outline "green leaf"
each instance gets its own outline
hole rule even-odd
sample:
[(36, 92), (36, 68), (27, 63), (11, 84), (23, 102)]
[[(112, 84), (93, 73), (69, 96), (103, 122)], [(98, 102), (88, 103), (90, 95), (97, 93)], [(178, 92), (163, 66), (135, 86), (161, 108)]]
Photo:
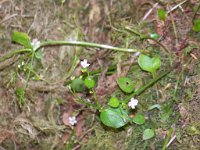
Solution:
[(145, 131), (143, 133), (143, 140), (146, 140), (151, 138), (154, 137), (155, 134), (153, 129), (145, 129)]
[(156, 56), (152, 58), (146, 55), (142, 54), (141, 54), (138, 59), (138, 63), (141, 68), (146, 71), (153, 73), (158, 69), (160, 68), (161, 64), (160, 58), (157, 54)]
[(160, 68), (161, 64), (160, 58), (157, 54), (152, 60), (152, 65), (154, 66), (152, 66), (154, 71), (155, 71)]
[(150, 110), (152, 110), (156, 108), (160, 110), (161, 110), (161, 105), (157, 104), (151, 106), (147, 109)]
[(31, 42), (29, 37), (26, 33), (20, 32), (15, 31), (14, 33), (13, 31), (12, 37), (12, 41), (16, 42), (17, 43), (22, 45), (23, 46), (25, 47), (23, 48), (32, 48)]
[(74, 92), (83, 92), (87, 89), (86, 88), (82, 79), (81, 78), (77, 78), (73, 80), (71, 84), (71, 87)]
[(110, 99), (108, 104), (110, 104), (108, 105), (115, 108), (119, 106), (119, 100), (115, 97), (113, 97), (111, 98)]
[(194, 49), (199, 49), (200, 47), (198, 45), (194, 44), (190, 44), (186, 49), (185, 47), (185, 52), (188, 54), (189, 53)]
[(42, 59), (42, 50), (40, 48), (39, 50), (35, 52), (35, 57), (40, 60)]
[(200, 30), (200, 19), (195, 19), (197, 20), (194, 20), (193, 30), (196, 32), (199, 32)]
[(144, 115), (141, 114), (137, 114), (135, 117), (134, 115), (133, 122), (139, 125), (144, 124), (145, 123), (145, 119)]
[(166, 17), (166, 11), (163, 9), (158, 9), (157, 12), (158, 18), (161, 20), (165, 21)]
[(160, 37), (160, 35), (156, 33), (152, 33), (151, 35), (150, 33), (150, 37), (154, 39), (159, 39)]
[(25, 101), (25, 91), (23, 87), (18, 87), (15, 91), (15, 92), (17, 96), (19, 101), (19, 105), (21, 106), (24, 105)]
[(115, 128), (119, 128), (127, 124), (130, 120), (130, 119), (126, 111), (120, 108), (107, 108), (103, 110), (100, 115), (100, 119), (104, 125), (105, 125), (109, 127)]
[(129, 78), (125, 77), (121, 77), (117, 79), (117, 82), (122, 91), (126, 92), (127, 93), (132, 93), (134, 91), (135, 85)]
[(141, 53), (138, 59), (138, 63), (140, 67), (144, 70), (149, 72), (153, 72), (152, 61), (152, 60), (149, 56), (142, 54)]
[(92, 77), (89, 76), (85, 78), (84, 82), (85, 86), (89, 89), (94, 88), (95, 84), (95, 82), (92, 78)]

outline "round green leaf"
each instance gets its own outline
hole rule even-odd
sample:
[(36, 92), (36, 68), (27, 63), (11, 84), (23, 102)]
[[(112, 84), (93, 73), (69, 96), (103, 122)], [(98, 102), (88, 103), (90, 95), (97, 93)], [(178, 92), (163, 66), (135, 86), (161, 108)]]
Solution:
[(127, 124), (130, 120), (129, 116), (128, 116), (127, 112), (120, 108), (109, 108), (105, 109), (101, 112), (100, 117), (100, 121), (101, 119), (102, 123), (109, 127), (115, 128), (119, 128)]
[(117, 79), (117, 82), (122, 91), (123, 91), (127, 93), (132, 93), (134, 90), (135, 85), (129, 78), (125, 77), (121, 77)]
[(140, 67), (144, 70), (149, 72), (153, 72), (154, 70), (152, 66), (152, 60), (149, 56), (142, 54), (141, 54), (138, 59), (138, 63)]
[(156, 57), (150, 58), (149, 56), (142, 54), (141, 54), (138, 59), (138, 63), (140, 67), (144, 70), (152, 73), (155, 72), (159, 67), (160, 69), (161, 64), (160, 57), (158, 56), (154, 56)]
[(114, 107), (115, 107), (115, 108), (119, 106), (119, 101), (116, 97), (112, 97), (109, 101), (108, 105), (109, 103), (109, 106)]
[(143, 133), (143, 140), (146, 140), (151, 138), (154, 137), (154, 133), (155, 134), (153, 129), (146, 129)]
[(82, 79), (81, 78), (77, 78), (73, 80), (71, 84), (71, 87), (74, 92), (81, 92), (85, 91), (86, 88)]
[(138, 114), (133, 118), (133, 122), (139, 125), (144, 124), (145, 123), (145, 119), (144, 115), (140, 114)]
[(90, 89), (94, 87), (95, 85), (95, 81), (91, 78), (93, 77), (87, 76), (89, 77), (85, 78), (84, 83), (86, 87)]

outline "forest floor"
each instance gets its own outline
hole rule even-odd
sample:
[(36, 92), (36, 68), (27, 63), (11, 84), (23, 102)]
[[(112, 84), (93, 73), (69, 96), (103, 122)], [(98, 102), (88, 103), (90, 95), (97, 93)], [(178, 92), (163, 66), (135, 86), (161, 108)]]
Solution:
[[(163, 0), (112, 0), (108, 1), (94, 0), (0, 0), (0, 7), (0, 133), (0, 150), (66, 150), (70, 149), (77, 150), (150, 150), (170, 149), (175, 150), (200, 150), (200, 47), (200, 32), (194, 31), (194, 21), (200, 17), (200, 2), (196, 0), (176, 0), (167, 2)], [(124, 52), (92, 47), (58, 45), (42, 47), (40, 58), (32, 60), (30, 53), (19, 53), (5, 59), (5, 55), (23, 47), (12, 41), (12, 35), (14, 31), (27, 33), (31, 40), (36, 39), (40, 41), (52, 40), (83, 41), (125, 48), (133, 48), (139, 50), (145, 50), (149, 56), (159, 55), (161, 62), (161, 66), (157, 73), (159, 75), (166, 71), (171, 70), (168, 74), (137, 96), (139, 102), (136, 110), (131, 115), (142, 113), (145, 117), (146, 122), (142, 125), (130, 123), (119, 129), (111, 129), (101, 123), (99, 112), (94, 108), (89, 107), (89, 103), (93, 104), (93, 93), (101, 106), (105, 106), (112, 95), (124, 99), (127, 95), (120, 90), (116, 82), (117, 78), (124, 76), (128, 77), (136, 83), (135, 90), (144, 85), (152, 78), (150, 73), (141, 70), (138, 65), (136, 55), (131, 52)], [(86, 90), (75, 92), (71, 90), (70, 86), (74, 78), (83, 75), (80, 63), (86, 58), (90, 65), (87, 69), (96, 77), (96, 85), (92, 92)], [(143, 139), (143, 131), (147, 128), (155, 129), (155, 136), (146, 140)], [(77, 123), (73, 126), (68, 119), (72, 116), (76, 116)], [(158, 10), (164, 10), (167, 16), (163, 18), (162, 14), (158, 15)], [(155, 34), (160, 37), (153, 41)], [(147, 36), (153, 38), (143, 38)]]

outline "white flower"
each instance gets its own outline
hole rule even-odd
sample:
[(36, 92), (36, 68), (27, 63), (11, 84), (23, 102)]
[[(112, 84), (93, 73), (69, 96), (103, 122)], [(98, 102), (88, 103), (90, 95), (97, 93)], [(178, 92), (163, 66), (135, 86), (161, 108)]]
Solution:
[(74, 116), (70, 117), (69, 118), (69, 122), (73, 127), (77, 122), (76, 117)]
[(91, 65), (87, 62), (87, 59), (84, 59), (84, 60), (80, 62), (82, 67), (85, 68), (86, 68)]
[(138, 101), (138, 100), (134, 98), (131, 98), (130, 103), (129, 101), (128, 106), (132, 108), (133, 109), (135, 109), (136, 105), (137, 107)]
[(139, 51), (134, 54), (135, 56), (139, 56), (141, 53)]
[(34, 51), (40, 47), (40, 41), (37, 39), (33, 39), (31, 43), (32, 46)]
[(91, 100), (90, 99), (86, 99), (87, 102), (91, 102)]

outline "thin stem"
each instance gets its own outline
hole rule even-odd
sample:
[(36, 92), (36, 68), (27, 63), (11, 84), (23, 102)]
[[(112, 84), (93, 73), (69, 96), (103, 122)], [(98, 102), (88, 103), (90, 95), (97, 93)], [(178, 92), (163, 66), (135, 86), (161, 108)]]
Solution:
[(93, 94), (94, 98), (95, 101), (98, 109), (99, 111), (101, 108), (101, 104), (99, 102), (94, 89), (92, 89)]
[(195, 19), (199, 9), (200, 9), (200, 2), (196, 10), (192, 19), (192, 23), (193, 23)]
[[(172, 24), (174, 32), (176, 45), (178, 45), (178, 35), (175, 23), (174, 18), (171, 11), (170, 12), (169, 11), (170, 17)], [(168, 5), (168, 10), (170, 8), (169, 5), (171, 4), (168, 3), (167, 7)]]
[(164, 144), (162, 148), (162, 150), (165, 150), (169, 141), (171, 136), (173, 132), (173, 128), (170, 128), (169, 132), (166, 139), (165, 140)]
[(128, 31), (137, 35), (142, 39), (149, 39), (153, 41), (160, 46), (167, 52), (170, 53), (170, 51), (160, 42), (155, 39), (148, 36), (149, 35), (144, 35), (128, 27), (124, 28)]
[(140, 88), (135, 92), (131, 94), (131, 95), (127, 97), (125, 101), (126, 103), (130, 101), (131, 98), (142, 93), (144, 91), (149, 87), (151, 86), (165, 76), (169, 73), (170, 73), (171, 70), (169, 70), (165, 72), (159, 76), (152, 80), (151, 80), (145, 85)]
[(155, 79), (156, 75), (155, 71), (154, 73), (153, 71), (152, 74), (153, 79)]
[(138, 51), (142, 52), (142, 50), (133, 49), (123, 48), (115, 47), (103, 44), (92, 43), (88, 42), (76, 41), (45, 41), (47, 42), (42, 42), (40, 46), (40, 48), (42, 47), (54, 45), (62, 45), (77, 46), (89, 47), (93, 47), (107, 49), (116, 51), (127, 52), (138, 52)]
[(16, 50), (9, 53), (1, 57), (0, 58), (0, 62), (5, 60), (15, 55), (16, 54), (28, 52), (31, 52), (33, 50), (29, 49), (19, 49), (21, 50)]
[(28, 86), (28, 84), (30, 77), (31, 72), (33, 65), (33, 63), (35, 55), (35, 51), (32, 51), (31, 55), (31, 59), (30, 66), (31, 67), (28, 72), (26, 83), (25, 88), (25, 92)]
[(192, 59), (190, 58), (188, 61), (179, 74), (177, 78), (177, 80), (173, 94), (175, 98), (176, 94), (180, 80), (181, 80), (181, 76), (185, 70), (188, 66)]
[(80, 97), (75, 94), (71, 89), (70, 91), (75, 98), (75, 101), (77, 98), (77, 102), (82, 103), (80, 104), (85, 104), (87, 106), (95, 109), (99, 109), (96, 105), (81, 99)]

